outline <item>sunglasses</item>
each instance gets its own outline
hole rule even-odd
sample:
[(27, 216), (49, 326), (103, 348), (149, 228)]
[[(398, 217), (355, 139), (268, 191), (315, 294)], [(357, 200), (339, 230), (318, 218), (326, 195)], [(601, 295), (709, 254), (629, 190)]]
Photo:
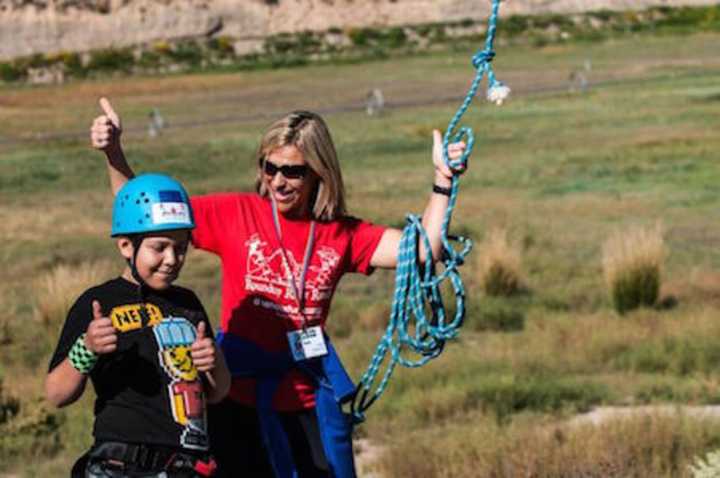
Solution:
[(300, 179), (305, 177), (308, 171), (308, 165), (305, 164), (301, 165), (287, 165), (279, 166), (265, 159), (263, 163), (263, 170), (266, 175), (273, 178), (279, 171), (286, 179)]

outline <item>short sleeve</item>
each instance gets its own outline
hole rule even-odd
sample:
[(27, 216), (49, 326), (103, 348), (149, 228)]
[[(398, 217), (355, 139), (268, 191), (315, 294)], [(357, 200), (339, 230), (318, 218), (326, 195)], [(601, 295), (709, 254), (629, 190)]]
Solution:
[(348, 272), (356, 272), (368, 275), (372, 273), (374, 269), (370, 264), (371, 259), (386, 229), (385, 227), (374, 224), (354, 218), (347, 218), (348, 226), (351, 236), (349, 246), (349, 268)]
[(81, 296), (73, 305), (69, 311), (64, 325), (55, 351), (50, 361), (48, 371), (50, 372), (66, 358), (72, 346), (80, 335), (86, 332), (88, 326), (92, 318), (92, 301), (87, 293)]
[(231, 209), (234, 203), (234, 197), (228, 194), (209, 194), (211, 195), (195, 196), (191, 197), (191, 204), (193, 211), (193, 215), (196, 226), (192, 233), (192, 243), (196, 248), (208, 251), (220, 255), (222, 248), (224, 233), (227, 229), (226, 224), (227, 220), (231, 213)]

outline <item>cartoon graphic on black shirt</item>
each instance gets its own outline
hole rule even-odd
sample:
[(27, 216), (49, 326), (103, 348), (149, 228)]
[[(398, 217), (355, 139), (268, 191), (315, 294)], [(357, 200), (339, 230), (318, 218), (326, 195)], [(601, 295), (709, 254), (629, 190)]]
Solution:
[(158, 358), (166, 373), (172, 378), (172, 382), (168, 385), (168, 391), (175, 421), (185, 427), (181, 437), (182, 445), (188, 448), (194, 448), (207, 449), (207, 437), (204, 396), (202, 384), (198, 378), (198, 372), (192, 361), (190, 351), (196, 337), (195, 328), (186, 318), (167, 317), (154, 327), (153, 331), (159, 348)]
[(191, 359), (191, 347), (197, 336), (197, 324), (208, 319), (196, 295), (186, 289), (174, 286), (162, 293), (151, 292), (142, 302), (138, 302), (137, 287), (120, 277), (90, 290), (81, 296), (71, 310), (51, 365), (51, 369), (66, 357), (70, 346), (87, 327), (91, 314), (91, 303), (95, 298), (104, 304), (114, 327), (118, 332), (118, 351), (110, 356), (102, 358), (90, 374), (97, 393), (95, 435), (99, 441), (147, 442), (198, 450), (207, 450), (206, 399), (201, 376)]

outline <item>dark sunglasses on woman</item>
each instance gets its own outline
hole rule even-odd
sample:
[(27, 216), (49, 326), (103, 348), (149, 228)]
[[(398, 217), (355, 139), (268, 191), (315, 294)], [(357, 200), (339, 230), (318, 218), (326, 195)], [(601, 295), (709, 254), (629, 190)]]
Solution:
[(279, 171), (286, 179), (298, 179), (303, 178), (306, 176), (308, 169), (308, 165), (285, 165), (279, 166), (264, 158), (263, 165), (263, 170), (266, 175), (273, 178)]

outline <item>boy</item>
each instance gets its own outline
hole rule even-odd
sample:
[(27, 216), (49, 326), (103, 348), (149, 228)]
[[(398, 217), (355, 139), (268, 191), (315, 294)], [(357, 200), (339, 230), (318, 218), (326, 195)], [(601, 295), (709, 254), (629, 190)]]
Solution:
[(207, 317), (199, 300), (192, 291), (172, 285), (183, 265), (191, 231), (195, 226), (187, 193), (177, 181), (165, 175), (145, 174), (128, 181), (116, 196), (113, 209), (112, 235), (127, 265), (121, 276), (85, 291), (70, 309), (56, 350), (51, 360), (46, 381), (46, 396), (53, 405), (61, 407), (74, 403), (82, 394), (89, 376), (98, 395), (95, 403), (94, 446), (73, 466), (72, 477), (187, 477), (212, 476), (215, 466), (209, 454), (206, 420), (206, 402), (219, 402), (229, 390), (230, 376), (222, 354), (215, 346)]

